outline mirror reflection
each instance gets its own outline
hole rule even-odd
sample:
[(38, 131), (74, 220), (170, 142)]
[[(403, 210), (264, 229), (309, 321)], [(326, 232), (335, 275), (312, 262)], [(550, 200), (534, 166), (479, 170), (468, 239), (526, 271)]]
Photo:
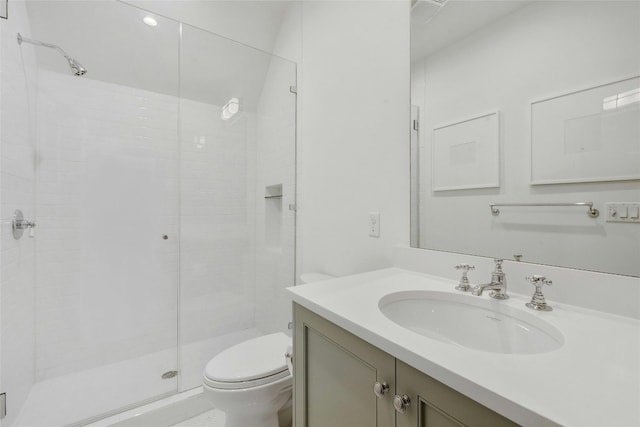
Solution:
[(412, 9), (412, 195), (411, 244), (417, 247), (636, 276), (640, 276), (640, 217), (640, 63), (640, 1), (445, 1), (417, 0)]

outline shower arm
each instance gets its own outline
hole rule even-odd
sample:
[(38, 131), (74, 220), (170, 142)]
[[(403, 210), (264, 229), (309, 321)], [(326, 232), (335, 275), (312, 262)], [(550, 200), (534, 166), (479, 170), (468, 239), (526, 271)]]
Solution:
[(17, 39), (19, 46), (24, 42), (30, 44), (41, 46), (57, 50), (61, 54), (67, 59), (71, 58), (64, 50), (58, 46), (53, 44), (39, 41), (33, 39), (25, 38), (19, 33), (17, 33)]
[(86, 74), (87, 70), (77, 61), (69, 56), (63, 49), (56, 45), (49, 43), (39, 41), (33, 39), (23, 38), (21, 34), (17, 32), (17, 41), (20, 46), (24, 42), (38, 46), (40, 46), (56, 50), (58, 52), (66, 59), (72, 72), (77, 76), (81, 76)]

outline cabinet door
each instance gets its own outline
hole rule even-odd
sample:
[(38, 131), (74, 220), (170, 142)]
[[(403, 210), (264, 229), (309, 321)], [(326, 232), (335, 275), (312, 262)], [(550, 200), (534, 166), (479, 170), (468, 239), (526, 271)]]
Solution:
[(398, 396), (407, 395), (411, 401), (409, 406), (404, 414), (399, 413), (397, 417), (397, 427), (458, 427), (462, 426), (485, 427), (509, 427), (518, 425), (504, 417), (402, 362), (397, 359), (396, 366)]
[[(295, 333), (294, 338), (294, 370), (295, 374), (294, 397), (294, 426), (299, 427), (392, 427), (396, 424), (392, 402), (394, 388), (394, 358), (333, 324), (298, 305), (294, 304)], [(373, 389), (375, 382), (386, 382), (390, 389), (380, 399), (375, 396)]]

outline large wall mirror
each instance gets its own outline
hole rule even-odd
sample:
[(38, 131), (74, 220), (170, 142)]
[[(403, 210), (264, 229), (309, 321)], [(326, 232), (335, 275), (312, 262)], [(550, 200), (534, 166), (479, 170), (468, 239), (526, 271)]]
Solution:
[(640, 1), (549, 1), (417, 0), (412, 8), (412, 198), (411, 243), (416, 247), (635, 276), (640, 276), (640, 223), (637, 219), (640, 202)]

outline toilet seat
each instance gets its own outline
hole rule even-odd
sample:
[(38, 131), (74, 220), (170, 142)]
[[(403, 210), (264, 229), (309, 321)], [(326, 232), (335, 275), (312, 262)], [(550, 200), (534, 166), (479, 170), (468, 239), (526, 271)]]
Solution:
[(290, 375), (286, 362), (285, 352), (292, 340), (285, 334), (280, 332), (263, 336), (240, 343), (225, 350), (213, 358), (206, 366), (203, 380), (204, 384), (212, 388), (221, 389), (242, 389), (254, 387), (278, 381)]

